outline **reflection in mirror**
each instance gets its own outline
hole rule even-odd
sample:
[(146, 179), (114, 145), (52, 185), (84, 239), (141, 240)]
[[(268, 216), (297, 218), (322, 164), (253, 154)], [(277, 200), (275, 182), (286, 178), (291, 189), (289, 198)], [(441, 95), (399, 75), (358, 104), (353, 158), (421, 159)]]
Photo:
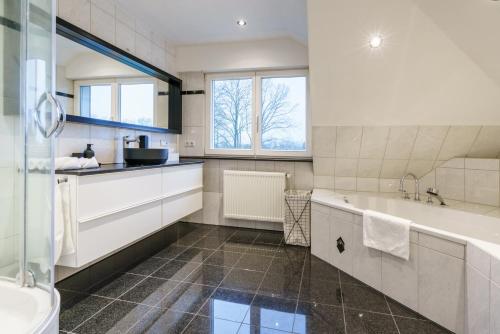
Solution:
[(66, 38), (58, 34), (57, 39), (57, 81), (56, 88), (59, 99), (68, 115), (72, 115), (107, 121), (112, 121), (136, 125), (169, 129), (169, 87), (168, 83), (146, 74)]

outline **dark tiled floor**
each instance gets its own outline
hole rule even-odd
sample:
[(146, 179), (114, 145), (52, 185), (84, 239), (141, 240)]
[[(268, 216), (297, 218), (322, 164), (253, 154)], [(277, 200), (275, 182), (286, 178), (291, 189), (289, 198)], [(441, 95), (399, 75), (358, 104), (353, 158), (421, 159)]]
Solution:
[(308, 249), (282, 245), (282, 233), (191, 224), (193, 229), (170, 246), (122, 273), (118, 273), (84, 291), (74, 291), (60, 288), (62, 299), (60, 327), (62, 333), (186, 333), (237, 334), (333, 333), (352, 334), (444, 334), (449, 332), (357, 280), (311, 255)]

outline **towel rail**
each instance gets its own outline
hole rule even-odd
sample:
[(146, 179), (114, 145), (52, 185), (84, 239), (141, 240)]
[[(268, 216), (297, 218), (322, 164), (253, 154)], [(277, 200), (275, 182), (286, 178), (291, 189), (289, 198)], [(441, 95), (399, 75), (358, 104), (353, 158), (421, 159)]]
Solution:
[(58, 178), (57, 181), (58, 184), (64, 183), (68, 182), (68, 178), (66, 177), (64, 178)]

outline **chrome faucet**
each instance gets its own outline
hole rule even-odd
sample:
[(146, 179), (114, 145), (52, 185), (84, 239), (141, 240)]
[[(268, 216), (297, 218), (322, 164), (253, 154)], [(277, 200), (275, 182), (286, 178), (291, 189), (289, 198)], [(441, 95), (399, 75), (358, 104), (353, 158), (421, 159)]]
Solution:
[(400, 182), (400, 186), (399, 191), (403, 193), (403, 197), (404, 199), (408, 199), (410, 198), (408, 193), (405, 189), (404, 187), (404, 183), (407, 177), (410, 176), (414, 178), (415, 184), (415, 195), (414, 200), (416, 201), (420, 201), (419, 186), (419, 180), (413, 173), (409, 173), (407, 174), (401, 178)]
[(433, 197), (437, 198), (440, 202), (440, 205), (445, 206), (446, 206), (446, 203), (445, 203), (443, 198), (439, 195), (439, 192), (437, 188), (432, 188), (432, 187), (427, 189), (427, 194), (429, 195), (427, 201), (427, 203), (432, 204), (432, 197)]
[(135, 137), (125, 136), (123, 138), (123, 145), (124, 149), (129, 143), (135, 142), (140, 143), (140, 142), (139, 138)]

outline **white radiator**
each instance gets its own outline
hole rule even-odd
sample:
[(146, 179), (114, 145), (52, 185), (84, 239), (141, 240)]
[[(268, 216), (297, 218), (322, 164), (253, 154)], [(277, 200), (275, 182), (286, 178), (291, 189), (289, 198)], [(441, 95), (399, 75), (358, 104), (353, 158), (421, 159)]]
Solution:
[(228, 218), (254, 220), (274, 222), (284, 222), (284, 195), (286, 180), (285, 181), (286, 173), (264, 172), (242, 171), (224, 170), (223, 189), (224, 217)]

